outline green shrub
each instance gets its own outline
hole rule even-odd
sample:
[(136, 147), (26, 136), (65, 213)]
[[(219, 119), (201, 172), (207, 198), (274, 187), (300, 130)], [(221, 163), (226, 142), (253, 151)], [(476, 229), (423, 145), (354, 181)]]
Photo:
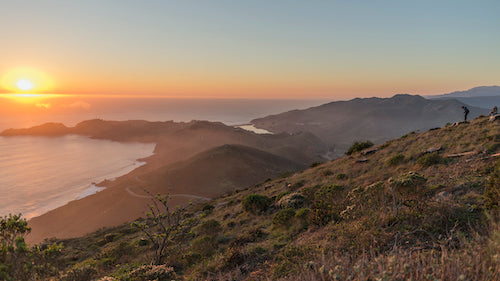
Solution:
[(276, 213), (272, 220), (273, 224), (283, 226), (287, 225), (290, 221), (295, 215), (295, 210), (292, 208), (286, 208)]
[(250, 194), (245, 197), (242, 201), (242, 209), (246, 211), (254, 214), (258, 214), (263, 212), (266, 211), (269, 206), (271, 202), (271, 199), (266, 196), (261, 195), (257, 194)]
[(217, 248), (217, 246), (212, 236), (205, 235), (205, 236), (200, 237), (191, 241), (191, 245), (193, 252), (202, 256), (208, 257), (214, 254)]
[(402, 163), (403, 163), (405, 158), (403, 154), (397, 154), (387, 160), (387, 164), (390, 166), (396, 166)]
[(417, 159), (417, 164), (419, 164), (424, 167), (428, 167), (437, 164), (444, 163), (444, 159), (436, 152), (432, 153), (426, 154)]
[(202, 210), (205, 214), (209, 214), (213, 211), (215, 207), (214, 206), (210, 204), (207, 204), (203, 206)]
[(361, 151), (374, 145), (371, 141), (367, 141), (363, 142), (355, 142), (348, 150), (345, 154), (348, 155), (350, 155), (356, 152)]
[(311, 163), (309, 167), (312, 168), (316, 167), (324, 163), (320, 162), (314, 162), (312, 163)]
[(221, 230), (222, 232), (222, 228), (219, 222), (220, 221), (218, 221), (214, 219), (211, 219), (204, 222), (196, 228), (199, 235), (206, 235), (213, 236), (217, 235)]
[(427, 180), (424, 176), (419, 174), (415, 172), (409, 172), (405, 174), (404, 174), (398, 178), (394, 179), (389, 179), (389, 182), (392, 186), (397, 187), (414, 187), (418, 185), (424, 184)]
[(326, 177), (326, 176), (330, 176), (334, 174), (331, 170), (325, 170), (321, 172), (322, 175)]
[(344, 180), (347, 179), (347, 175), (343, 173), (338, 174), (336, 175), (336, 179), (340, 180)]
[(345, 201), (345, 196), (344, 187), (341, 185), (335, 185), (321, 186), (317, 185), (317, 186), (305, 188), (303, 191), (304, 196), (311, 202), (310, 215), (311, 222), (317, 225), (326, 225), (332, 220), (336, 221), (340, 219), (339, 213), (344, 209)]
[(295, 214), (295, 217), (302, 220), (306, 220), (309, 216), (311, 211), (309, 208), (301, 208), (297, 210)]
[(281, 192), (276, 196), (275, 201), (276, 202), (277, 202), (282, 198), (287, 195), (291, 193), (291, 191), (285, 191)]

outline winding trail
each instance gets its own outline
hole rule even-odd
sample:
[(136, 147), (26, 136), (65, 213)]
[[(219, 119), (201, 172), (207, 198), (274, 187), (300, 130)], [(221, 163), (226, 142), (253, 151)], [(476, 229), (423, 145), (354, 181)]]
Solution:
[[(211, 198), (200, 196), (189, 194), (169, 194), (170, 197), (186, 197), (194, 199), (205, 200), (211, 200)], [(128, 186), (130, 187), (126, 187), (126, 191), (132, 196), (139, 198), (145, 198), (149, 199), (154, 198), (154, 196), (148, 195), (144, 195), (138, 194), (131, 190), (132, 187)], [(138, 176), (136, 176), (135, 179), (140, 183), (146, 183), (146, 182), (138, 178)]]

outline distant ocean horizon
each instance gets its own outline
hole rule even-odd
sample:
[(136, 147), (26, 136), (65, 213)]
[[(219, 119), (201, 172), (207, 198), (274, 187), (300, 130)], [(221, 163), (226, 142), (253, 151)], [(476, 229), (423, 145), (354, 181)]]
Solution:
[[(31, 218), (40, 215), (65, 204), (103, 190), (93, 184), (108, 179), (112, 179), (128, 173), (143, 164), (136, 160), (153, 154), (154, 144), (139, 144), (121, 143), (103, 140), (95, 140), (82, 136), (69, 135), (53, 138), (24, 136), (20, 137), (0, 137), (0, 197), (3, 201), (0, 205), (0, 216), (9, 214), (22, 213), (24, 217)], [(58, 104), (50, 104), (50, 109), (38, 108), (37, 112), (28, 115), (0, 107), (0, 131), (9, 128), (20, 128), (33, 126), (48, 122), (58, 122), (71, 126), (88, 119), (123, 120), (173, 121), (184, 122), (195, 120), (205, 120), (224, 123), (228, 125), (245, 125), (252, 119), (295, 109), (306, 108), (326, 103), (322, 100), (275, 100), (203, 99), (105, 98), (88, 98), (76, 97), (71, 99), (60, 99)]]
[(327, 100), (270, 99), (199, 99), (120, 97), (95, 97), (76, 96), (50, 99), (39, 102), (30, 109), (30, 114), (21, 111), (17, 112), (10, 109), (3, 108), (0, 103), (0, 131), (10, 128), (25, 128), (49, 122), (63, 123), (67, 126), (73, 126), (79, 122), (91, 119), (118, 120), (116, 121), (135, 120), (187, 122), (193, 120), (205, 120), (223, 123), (227, 125), (242, 125), (247, 124), (253, 119), (296, 109), (303, 109), (331, 102)]

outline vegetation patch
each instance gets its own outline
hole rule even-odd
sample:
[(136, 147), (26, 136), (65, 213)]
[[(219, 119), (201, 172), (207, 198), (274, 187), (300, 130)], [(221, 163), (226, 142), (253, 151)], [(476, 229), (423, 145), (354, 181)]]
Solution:
[(444, 159), (436, 152), (431, 153), (427, 154), (426, 154), (418, 158), (416, 162), (422, 166), (425, 167), (427, 167), (438, 164), (442, 164), (446, 163)]
[(271, 202), (271, 200), (269, 197), (257, 194), (250, 194), (245, 197), (241, 202), (243, 210), (255, 214), (259, 214), (267, 210)]
[(358, 152), (373, 146), (374, 144), (370, 141), (366, 141), (364, 142), (355, 142), (348, 150), (345, 154), (348, 155), (350, 155), (356, 152)]
[(404, 162), (405, 158), (404, 155), (399, 153), (393, 156), (387, 160), (387, 165), (392, 166), (396, 166)]

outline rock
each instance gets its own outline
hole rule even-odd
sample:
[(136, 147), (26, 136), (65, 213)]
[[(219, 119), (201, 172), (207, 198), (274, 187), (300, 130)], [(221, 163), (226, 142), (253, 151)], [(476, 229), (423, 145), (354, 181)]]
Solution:
[(476, 152), (474, 151), (468, 151), (470, 152), (466, 152), (454, 154), (450, 154), (445, 157), (449, 158), (454, 158), (466, 156), (471, 156), (476, 154)]
[(442, 191), (440, 192), (434, 196), (434, 200), (440, 202), (450, 200), (451, 196), (451, 194), (445, 191)]
[(276, 204), (279, 208), (283, 209), (288, 208), (292, 208), (297, 209), (301, 207), (305, 204), (306, 200), (306, 198), (302, 195), (298, 193), (292, 193), (282, 197)]
[(375, 148), (371, 149), (365, 150), (360, 153), (363, 155), (367, 155), (375, 153), (377, 150), (378, 152), (378, 148)]
[(364, 158), (360, 159), (357, 159), (356, 162), (359, 163), (363, 163), (368, 162), (368, 159)]
[(438, 146), (436, 147), (432, 147), (428, 149), (423, 153), (426, 154), (427, 154), (440, 151), (442, 150), (442, 146)]

